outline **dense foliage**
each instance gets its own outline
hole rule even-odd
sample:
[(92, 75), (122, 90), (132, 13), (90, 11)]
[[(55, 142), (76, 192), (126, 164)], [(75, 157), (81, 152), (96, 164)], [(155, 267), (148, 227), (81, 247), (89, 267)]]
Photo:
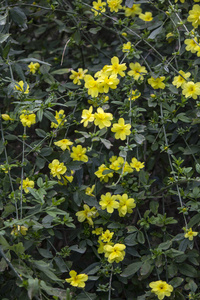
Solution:
[(1, 99), (0, 181), (0, 300), (52, 299), (59, 300), (101, 300), (200, 299), (199, 281), (200, 275), (198, 268), (200, 261), (199, 244), (200, 204), (200, 155), (199, 128), (200, 118), (200, 69), (200, 47), (199, 42), (200, 0), (161, 1), (105, 0), (56, 0), (27, 1), (3, 0), (0, 5), (0, 62), (1, 76), (0, 95)]

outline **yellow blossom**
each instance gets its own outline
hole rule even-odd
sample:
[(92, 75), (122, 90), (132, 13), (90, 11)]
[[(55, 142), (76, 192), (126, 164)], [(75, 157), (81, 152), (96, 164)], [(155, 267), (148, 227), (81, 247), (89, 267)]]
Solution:
[(133, 4), (133, 6), (131, 8), (127, 7), (125, 9), (125, 16), (128, 17), (135, 17), (135, 15), (138, 15), (142, 13), (142, 9), (140, 8), (140, 4)]
[(101, 235), (103, 231), (103, 227), (97, 227), (96, 229), (92, 231), (92, 234)]
[(19, 234), (24, 235), (28, 234), (27, 233), (28, 228), (24, 226), (16, 225), (14, 225), (13, 228), (12, 232), (11, 230), (11, 235), (13, 235), (18, 236)]
[(196, 232), (192, 231), (192, 228), (191, 228), (187, 230), (184, 236), (186, 238), (188, 238), (191, 242), (193, 239), (193, 237), (198, 235), (198, 232)]
[(36, 115), (33, 113), (29, 113), (29, 112), (24, 110), (23, 112), (24, 113), (20, 115), (20, 120), (22, 124), (25, 128), (27, 126), (29, 127), (34, 124), (36, 123)]
[(144, 80), (144, 76), (143, 75), (147, 74), (147, 71), (145, 67), (140, 65), (137, 61), (136, 63), (130, 63), (129, 66), (131, 69), (128, 73), (128, 75), (133, 77), (136, 81), (140, 79), (140, 80)]
[(85, 70), (81, 69), (83, 68), (78, 68), (78, 72), (77, 72), (73, 70), (71, 70), (71, 74), (72, 73), (69, 78), (72, 79), (74, 84), (81, 85), (81, 81), (80, 80), (84, 79), (85, 76), (85, 72), (86, 74), (88, 70), (87, 69)]
[(132, 47), (132, 46), (131, 42), (126, 42), (128, 43), (124, 43), (122, 48), (122, 52), (126, 53), (130, 52), (130, 51)]
[(94, 207), (93, 206), (90, 210), (90, 207), (88, 205), (84, 204), (83, 206), (84, 210), (77, 212), (76, 215), (78, 217), (78, 221), (80, 222), (84, 222), (86, 219), (88, 223), (90, 226), (93, 226), (93, 222), (92, 218), (94, 218), (98, 216), (98, 213), (96, 208)]
[(70, 156), (71, 156), (72, 159), (73, 157), (73, 161), (80, 161), (87, 162), (88, 160), (88, 156), (86, 155), (85, 154), (87, 150), (87, 149), (82, 147), (81, 145), (77, 145), (76, 147), (72, 147), (72, 152)]
[(186, 81), (191, 75), (191, 73), (189, 72), (185, 73), (184, 71), (180, 70), (179, 73), (180, 74), (182, 75), (175, 76), (173, 81), (172, 84), (178, 88), (181, 87), (183, 87), (184, 83), (186, 83)]
[(139, 16), (139, 18), (146, 22), (152, 21), (153, 20), (152, 13), (150, 12), (145, 12), (143, 15), (142, 12)]
[(132, 158), (132, 160), (130, 164), (131, 167), (135, 169), (136, 169), (137, 173), (138, 171), (139, 173), (140, 169), (144, 168), (144, 162), (142, 162), (142, 163), (135, 158)]
[(60, 163), (58, 159), (54, 159), (52, 162), (52, 163), (49, 164), (49, 167), (51, 171), (51, 173), (53, 177), (57, 176), (59, 180), (60, 178), (61, 180), (61, 175), (65, 174), (65, 173), (67, 170), (66, 166), (64, 166), (64, 163)]
[(190, 98), (197, 99), (197, 98), (200, 94), (200, 82), (195, 83), (191, 81), (190, 81), (186, 83), (181, 87), (183, 88), (182, 93), (186, 98)]
[[(22, 185), (22, 189), (26, 192), (24, 193), (29, 193), (28, 187), (29, 188), (34, 188), (34, 181), (30, 180), (28, 179), (30, 178), (27, 178), (23, 180)], [(20, 188), (21, 190), (21, 185)]]
[(101, 13), (106, 11), (107, 10), (103, 7), (106, 6), (106, 2), (101, 2), (101, 0), (98, 0), (98, 2), (94, 1), (92, 2), (93, 8), (90, 10), (93, 11), (95, 16), (100, 15)]
[(119, 214), (120, 217), (124, 217), (127, 213), (132, 213), (133, 211), (132, 209), (136, 207), (135, 200), (132, 198), (128, 198), (128, 195), (126, 194), (122, 194), (124, 195), (117, 195), (117, 199), (119, 200), (119, 206), (118, 210)]
[(124, 251), (126, 247), (124, 244), (120, 244), (118, 243), (113, 246), (109, 245), (104, 246), (105, 256), (107, 259), (108, 257), (108, 262), (111, 263), (115, 262), (118, 263), (123, 260), (125, 255), (125, 251)]
[(115, 56), (111, 59), (111, 64), (113, 65), (108, 66), (107, 69), (108, 72), (111, 72), (112, 75), (120, 75), (122, 77), (126, 76), (124, 72), (127, 68), (125, 63), (121, 64), (119, 64), (119, 58)]
[(173, 287), (165, 282), (166, 281), (158, 280), (160, 281), (151, 282), (149, 285), (152, 290), (150, 291), (155, 294), (156, 294), (159, 300), (162, 300), (166, 297), (164, 296), (169, 297), (170, 297), (171, 294), (173, 290)]
[(85, 283), (88, 279), (88, 275), (84, 274), (81, 274), (77, 275), (77, 272), (76, 272), (73, 270), (69, 272), (69, 275), (72, 277), (70, 278), (65, 279), (66, 282), (71, 283), (69, 284), (75, 287), (83, 288), (85, 287)]
[(197, 28), (200, 24), (200, 7), (197, 3), (197, 5), (195, 5), (191, 8), (193, 9), (189, 11), (189, 15), (187, 19), (188, 22), (192, 22), (192, 26), (195, 28)]
[[(113, 177), (113, 172), (103, 164), (100, 167), (99, 165), (98, 172), (97, 170), (94, 174), (99, 178), (100, 178), (100, 181), (103, 181), (108, 182), (109, 178), (110, 176), (110, 178)], [(103, 174), (104, 171), (110, 171), (109, 173)]]
[(93, 196), (93, 197), (96, 195), (92, 194), (95, 188), (95, 184), (94, 186), (93, 184), (91, 188), (89, 187), (86, 188), (85, 193), (85, 194), (89, 196)]
[(100, 128), (101, 129), (105, 127), (109, 127), (111, 126), (111, 122), (109, 122), (113, 119), (113, 115), (110, 113), (105, 113), (103, 109), (99, 107), (97, 110), (97, 111), (94, 115), (95, 121), (94, 119), (94, 124)]
[(66, 120), (65, 121), (65, 117), (64, 110), (60, 110), (59, 113), (57, 110), (56, 113), (55, 118), (57, 122), (57, 125), (55, 122), (51, 122), (51, 128), (56, 128), (60, 126), (63, 126)]
[(61, 140), (60, 140), (56, 142), (54, 142), (55, 145), (59, 147), (64, 151), (67, 149), (70, 150), (70, 147), (68, 147), (74, 144), (69, 140), (67, 139), (63, 139)]
[(119, 9), (122, 9), (121, 2), (122, 4), (122, 0), (107, 0), (107, 3), (110, 10), (111, 12), (115, 11), (113, 12), (118, 12)]
[(102, 75), (102, 76), (98, 78), (97, 82), (100, 84), (101, 84), (102, 91), (105, 93), (108, 93), (109, 92), (109, 88), (114, 89), (116, 89), (118, 84), (119, 84), (119, 78), (118, 80), (117, 75), (109, 75), (111, 76), (106, 75)]
[(186, 45), (186, 51), (191, 51), (189, 52), (195, 53), (196, 51), (196, 46), (198, 46), (197, 38), (196, 37), (193, 39), (185, 39), (184, 42)]
[(101, 236), (99, 236), (98, 241), (99, 244), (98, 251), (99, 254), (105, 253), (104, 248), (105, 245), (108, 245), (113, 246), (114, 244), (114, 243), (110, 241), (111, 242), (106, 243), (102, 241)]
[(126, 138), (127, 135), (128, 137), (131, 133), (130, 129), (131, 127), (131, 125), (129, 124), (125, 124), (125, 122), (123, 118), (120, 118), (118, 121), (118, 123), (113, 124), (113, 127), (111, 129), (112, 132), (115, 132), (115, 138), (118, 139), (125, 140)]
[(38, 69), (40, 68), (40, 64), (39, 63), (35, 63), (31, 62), (28, 66), (30, 73), (35, 74)]
[(21, 81), (17, 82), (14, 88), (14, 89), (24, 93), (24, 94), (28, 94), (29, 92), (29, 85), (28, 84), (23, 82), (24, 81)]
[(1, 116), (4, 121), (11, 121), (14, 119), (10, 118), (11, 117), (7, 114), (2, 114)]
[(70, 182), (71, 183), (73, 181), (74, 177), (73, 178), (74, 171), (71, 171), (71, 176), (63, 175), (61, 179), (63, 180), (61, 182), (59, 179), (58, 184), (62, 185), (66, 185), (65, 186)]
[(110, 242), (114, 234), (114, 232), (109, 232), (111, 231), (107, 230), (103, 233), (102, 232), (101, 239), (104, 243), (106, 243)]
[(83, 123), (83, 126), (86, 127), (87, 127), (88, 123), (89, 122), (93, 122), (94, 120), (94, 114), (92, 114), (93, 110), (93, 108), (94, 107), (90, 106), (89, 110), (84, 109), (82, 112), (82, 118), (81, 123)]
[(141, 93), (136, 89), (137, 90), (132, 90), (128, 99), (130, 101), (131, 100), (135, 100), (141, 96)]
[(151, 77), (148, 79), (148, 83), (152, 86), (153, 89), (160, 89), (158, 88), (163, 89), (165, 88), (165, 84), (162, 82), (165, 80), (165, 76), (160, 76), (162, 77), (156, 77), (158, 78)]
[(86, 75), (84, 79), (85, 83), (85, 86), (88, 90), (88, 95), (91, 95), (93, 97), (97, 97), (99, 93), (103, 92), (103, 90), (100, 83), (96, 80), (90, 75)]
[(99, 203), (101, 207), (102, 210), (105, 210), (106, 209), (108, 213), (113, 213), (114, 209), (117, 209), (119, 206), (119, 202), (117, 200), (117, 196), (115, 195), (110, 195), (112, 194), (108, 192), (108, 193), (104, 194), (106, 195), (101, 195), (101, 201)]

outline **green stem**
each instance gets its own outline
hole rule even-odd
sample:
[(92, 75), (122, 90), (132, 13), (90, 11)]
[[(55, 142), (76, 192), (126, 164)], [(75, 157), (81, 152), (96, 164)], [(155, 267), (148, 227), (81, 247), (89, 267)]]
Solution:
[(23, 138), (22, 153), (22, 159), (21, 166), (22, 164), (21, 173), (21, 183), (20, 198), (20, 219), (22, 219), (22, 213), (23, 199), (22, 201), (23, 195), (23, 185), (24, 169), (24, 159), (25, 147), (25, 143), (26, 129), (26, 125), (24, 128)]

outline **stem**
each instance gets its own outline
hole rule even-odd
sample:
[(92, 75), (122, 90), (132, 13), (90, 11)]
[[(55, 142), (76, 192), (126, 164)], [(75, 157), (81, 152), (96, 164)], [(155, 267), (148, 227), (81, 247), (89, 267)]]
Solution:
[(22, 209), (23, 203), (22, 199), (23, 193), (23, 185), (24, 169), (24, 160), (25, 144), (26, 129), (26, 125), (24, 128), (23, 138), (22, 153), (22, 161), (21, 165), (22, 163), (21, 176), (21, 183), (20, 198), (20, 219), (22, 219)]
[(6, 163), (8, 166), (8, 172), (10, 184), (14, 198), (15, 205), (16, 217), (18, 220), (19, 216), (18, 218), (18, 212), (17, 201), (15, 197), (14, 188), (13, 189), (12, 179), (11, 177), (9, 165), (7, 152), (5, 144), (5, 140), (4, 135), (2, 123), (1, 118), (0, 120), (1, 126), (1, 130), (2, 140), (5, 147), (4, 153), (5, 152)]
[(111, 272), (110, 276), (109, 285), (109, 289), (108, 300), (111, 300), (111, 295), (112, 287), (111, 286), (112, 282), (113, 268), (113, 266)]

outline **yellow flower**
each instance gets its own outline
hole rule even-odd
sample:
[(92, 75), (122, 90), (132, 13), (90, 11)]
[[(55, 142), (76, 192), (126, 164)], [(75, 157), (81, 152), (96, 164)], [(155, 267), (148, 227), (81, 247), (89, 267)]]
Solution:
[(65, 173), (67, 170), (66, 166), (64, 166), (64, 163), (60, 163), (58, 159), (55, 159), (52, 161), (53, 162), (48, 165), (50, 170), (51, 170), (51, 173), (53, 177), (57, 176), (59, 180), (60, 178), (61, 180), (61, 175), (65, 174)]
[(88, 90), (88, 95), (91, 95), (93, 97), (97, 97), (99, 93), (103, 92), (102, 88), (99, 82), (96, 80), (90, 75), (86, 75), (84, 79), (85, 83), (85, 86)]
[(120, 244), (118, 243), (113, 246), (109, 245), (104, 246), (105, 256), (107, 259), (108, 257), (108, 262), (111, 263), (115, 262), (118, 263), (123, 260), (125, 255), (125, 251), (124, 251), (126, 247), (124, 244)]
[(17, 90), (24, 93), (24, 94), (28, 94), (29, 92), (29, 85), (28, 84), (23, 82), (24, 81), (21, 81), (17, 82), (14, 88), (16, 89), (14, 90)]
[(185, 38), (184, 43), (187, 45), (185, 49), (187, 50), (185, 51), (192, 51), (190, 52), (195, 53), (196, 51), (196, 46), (198, 46), (197, 38), (196, 37), (193, 39), (186, 39)]
[(103, 231), (103, 227), (99, 227), (97, 228), (91, 232), (93, 233), (91, 234), (101, 235)]
[[(24, 179), (22, 183), (22, 187), (25, 192), (25, 193), (29, 193), (28, 187), (29, 188), (34, 188), (34, 181), (30, 180), (27, 178), (25, 179)], [(21, 190), (21, 185), (20, 188)]]
[(14, 119), (10, 118), (11, 117), (7, 114), (2, 114), (1, 116), (4, 121), (11, 121)]
[(186, 81), (191, 75), (191, 73), (189, 72), (185, 73), (185, 72), (181, 70), (178, 72), (182, 75), (175, 76), (173, 81), (172, 84), (178, 88), (181, 87), (183, 87), (184, 83), (186, 83)]
[(112, 245), (110, 246), (114, 245), (114, 243), (110, 241), (111, 242), (105, 243), (101, 240), (101, 236), (99, 236), (98, 241), (99, 244), (98, 251), (99, 254), (105, 253), (104, 248), (105, 245)]
[(151, 282), (149, 285), (152, 290), (151, 291), (151, 292), (156, 294), (159, 300), (160, 300), (164, 299), (165, 295), (166, 297), (170, 297), (170, 296), (173, 290), (173, 287), (165, 282), (166, 281), (158, 280), (160, 281)]
[(70, 278), (65, 279), (66, 282), (71, 283), (69, 284), (75, 287), (83, 288), (85, 287), (85, 283), (88, 279), (88, 275), (84, 274), (81, 274), (77, 275), (77, 271), (76, 273), (74, 270), (70, 271), (69, 275), (72, 277)]
[(114, 56), (111, 60), (111, 64), (113, 65), (108, 66), (107, 69), (108, 72), (111, 72), (112, 75), (118, 75), (118, 74), (122, 77), (126, 76), (124, 75), (126, 74), (122, 71), (125, 71), (127, 68), (125, 63), (121, 64), (119, 64), (119, 60), (118, 57)]
[(81, 123), (83, 123), (83, 126), (86, 127), (87, 127), (88, 123), (89, 122), (93, 122), (94, 120), (94, 114), (92, 114), (93, 110), (93, 108), (94, 107), (90, 106), (89, 110), (84, 109), (82, 112), (82, 119), (84, 120), (81, 120)]
[(111, 12), (116, 11), (114, 12), (118, 12), (119, 9), (122, 9), (121, 2), (122, 4), (122, 0), (107, 0), (108, 7), (109, 7)]
[[(93, 3), (92, 1), (93, 8), (90, 10), (93, 11), (95, 16), (100, 15), (101, 13), (106, 11), (107, 10), (103, 7), (106, 6), (106, 2), (101, 2), (101, 0), (98, 0), (98, 2), (94, 1)], [(99, 11), (96, 11), (97, 10)]]
[[(108, 182), (109, 178), (110, 176), (110, 178), (113, 177), (113, 172), (103, 164), (100, 167), (99, 165), (98, 172), (97, 170), (94, 174), (99, 178), (100, 178), (100, 181), (103, 181)], [(102, 173), (105, 171), (110, 171), (109, 173), (105, 174)]]
[(60, 110), (59, 113), (57, 110), (56, 113), (55, 118), (57, 122), (57, 125), (55, 122), (51, 122), (51, 128), (56, 128), (60, 126), (63, 126), (66, 120), (65, 121), (65, 117), (64, 110)]
[(40, 68), (40, 64), (39, 63), (35, 63), (31, 62), (28, 66), (30, 73), (35, 74), (38, 69)]
[(131, 133), (130, 129), (132, 125), (123, 123), (125, 122), (123, 118), (120, 118), (118, 121), (118, 123), (113, 124), (113, 127), (111, 129), (112, 132), (115, 132), (115, 138), (118, 139), (125, 140), (126, 138), (127, 135), (128, 137)]
[(122, 52), (126, 53), (130, 52), (130, 51), (132, 47), (132, 46), (131, 42), (126, 42), (128, 43), (124, 43), (122, 48)]
[(138, 171), (139, 173), (140, 169), (144, 168), (144, 162), (142, 162), (142, 163), (135, 158), (132, 158), (132, 160), (130, 164), (131, 167), (135, 169), (136, 169), (137, 173)]
[(75, 146), (77, 147), (72, 147), (72, 152), (70, 156), (71, 156), (72, 159), (73, 157), (73, 161), (80, 161), (87, 162), (88, 160), (88, 156), (86, 155), (85, 154), (87, 150), (86, 148), (82, 148), (82, 146), (80, 145)]
[(164, 81), (165, 80), (165, 76), (160, 76), (162, 77), (156, 77), (158, 78), (151, 77), (148, 79), (148, 83), (152, 86), (153, 89), (160, 89), (158, 88), (163, 89), (165, 88), (165, 84), (161, 81)]
[(195, 83), (191, 81), (190, 81), (186, 83), (185, 83), (182, 88), (183, 88), (182, 94), (185, 95), (186, 98), (190, 98), (197, 99), (197, 95), (198, 97), (200, 94), (200, 82)]
[(184, 236), (184, 237), (189, 239), (191, 242), (193, 239), (193, 237), (198, 235), (198, 232), (193, 232), (191, 227), (190, 229), (188, 229)]
[(141, 96), (141, 93), (136, 89), (137, 90), (132, 90), (128, 99), (130, 101), (131, 100), (135, 100)]
[(89, 196), (93, 196), (93, 197), (96, 195), (92, 194), (95, 188), (95, 186), (94, 184), (91, 188), (89, 187), (86, 188), (85, 193), (85, 194)]
[(113, 75), (109, 76), (104, 74), (102, 76), (97, 79), (97, 82), (101, 85), (102, 91), (103, 93), (107, 93), (109, 92), (109, 88), (114, 89), (116, 89), (118, 84), (119, 84), (119, 78), (118, 80), (117, 75)]
[(68, 183), (69, 181), (71, 183), (73, 181), (74, 177), (73, 178), (74, 171), (71, 171), (71, 176), (63, 175), (62, 177), (62, 181), (58, 181), (58, 184), (63, 185), (65, 185), (65, 187)]
[(73, 70), (71, 70), (71, 74), (72, 73), (69, 78), (72, 79), (74, 84), (81, 85), (81, 81), (80, 80), (85, 78), (85, 72), (86, 74), (88, 70), (87, 69), (85, 70), (81, 69), (83, 68), (78, 68), (78, 72), (77, 72)]
[(80, 222), (84, 222), (86, 219), (89, 225), (93, 226), (93, 222), (92, 218), (94, 218), (98, 216), (98, 213), (96, 208), (94, 207), (93, 206), (90, 210), (90, 207), (88, 205), (84, 204), (83, 206), (84, 210), (77, 212), (76, 215), (78, 217), (78, 221)]
[(128, 75), (133, 77), (136, 81), (140, 79), (140, 80), (144, 80), (144, 76), (143, 75), (147, 74), (147, 71), (145, 67), (140, 65), (137, 61), (136, 63), (130, 63), (129, 66), (131, 69), (132, 70), (128, 72)]
[(27, 232), (28, 228), (24, 226), (16, 225), (18, 226), (14, 225), (13, 228), (12, 232), (11, 230), (11, 235), (13, 235), (18, 236), (19, 234), (26, 235), (27, 234), (26, 230)]
[[(184, 0), (180, 0), (181, 3), (184, 3), (186, 1)], [(175, 3), (179, 2), (177, 1), (179, 0), (175, 0)], [(194, 0), (194, 1), (195, 1), (196, 0)]]
[(171, 43), (174, 39), (175, 38), (174, 33), (170, 32), (166, 35), (166, 41), (167, 39), (168, 43)]
[(113, 119), (113, 115), (110, 113), (105, 113), (103, 109), (99, 107), (97, 110), (97, 111), (94, 115), (95, 121), (94, 119), (94, 124), (100, 128), (101, 129), (105, 127), (109, 127), (111, 126), (111, 122), (109, 122)]
[(127, 213), (132, 213), (133, 211), (132, 209), (136, 207), (135, 200), (132, 198), (128, 198), (128, 195), (126, 194), (122, 194), (124, 195), (118, 195), (117, 198), (119, 201), (119, 206), (118, 210), (119, 214), (120, 217), (124, 217)]
[(150, 12), (145, 12), (143, 15), (142, 12), (139, 16), (139, 18), (146, 22), (152, 21), (153, 20), (152, 13)]
[(104, 243), (106, 243), (110, 242), (114, 234), (114, 232), (109, 232), (111, 231), (107, 230), (103, 233), (102, 232), (101, 239)]
[(192, 9), (192, 10), (189, 11), (189, 15), (187, 19), (188, 22), (192, 22), (192, 26), (195, 28), (197, 28), (200, 24), (200, 6), (198, 5), (194, 5)]
[(56, 142), (54, 142), (55, 145), (59, 147), (64, 151), (67, 149), (70, 150), (70, 147), (68, 147), (74, 144), (69, 140), (67, 139), (63, 139), (61, 140), (60, 140)]
[(28, 111), (23, 111), (24, 113), (20, 115), (20, 120), (22, 124), (25, 128), (27, 126), (29, 127), (34, 124), (36, 123), (36, 115), (33, 113), (28, 113)]
[(129, 16), (134, 17), (136, 16), (134, 15), (138, 15), (142, 13), (142, 9), (140, 8), (140, 4), (133, 4), (133, 6), (131, 8), (127, 7), (125, 9), (125, 16), (127, 17), (131, 17)]
[(104, 194), (106, 195), (101, 195), (101, 201), (99, 203), (101, 207), (102, 210), (105, 210), (106, 209), (108, 213), (113, 213), (114, 209), (117, 209), (119, 206), (119, 202), (117, 200), (117, 196), (115, 195), (112, 196), (111, 193), (107, 192), (109, 193)]

